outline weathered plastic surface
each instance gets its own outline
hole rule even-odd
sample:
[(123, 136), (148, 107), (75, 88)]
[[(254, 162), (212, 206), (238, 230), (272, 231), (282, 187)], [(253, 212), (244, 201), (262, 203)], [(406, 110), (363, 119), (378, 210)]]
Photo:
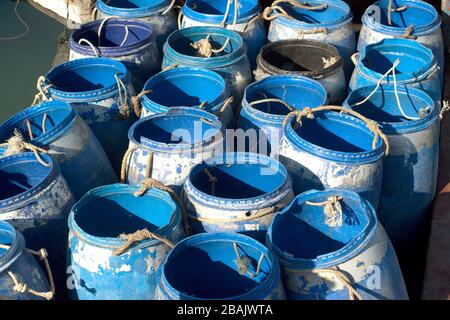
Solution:
[[(125, 66), (120, 62), (106, 58), (85, 58), (67, 62), (57, 66), (47, 73), (44, 86), (52, 85), (48, 90), (48, 99), (69, 102), (74, 109), (85, 121), (90, 127), (103, 147), (117, 174), (119, 171), (122, 157), (127, 148), (127, 132), (136, 119), (131, 107), (131, 98), (135, 93), (131, 81), (131, 77)], [(122, 116), (121, 111), (122, 104), (124, 111), (129, 112), (129, 116)], [(115, 75), (122, 82), (125, 88), (117, 82)]]
[(44, 248), (48, 251), (49, 259), (57, 287), (57, 295), (64, 295), (65, 285), (65, 265), (63, 257), (67, 246), (67, 217), (75, 200), (67, 184), (61, 174), (58, 164), (48, 155), (41, 154), (42, 159), (51, 166), (46, 167), (38, 162), (33, 152), (28, 152), (0, 158), (0, 175), (3, 182), (0, 191), (0, 219), (11, 224), (23, 234), (30, 249), (37, 250)]
[(257, 130), (257, 138), (258, 145), (249, 146), (252, 152), (256, 152), (268, 154), (273, 156), (279, 154), (279, 147), (282, 136), (282, 127), (283, 121), (290, 110), (284, 105), (277, 101), (267, 102), (251, 105), (252, 102), (265, 99), (280, 99), (296, 110), (301, 110), (306, 107), (312, 108), (327, 104), (328, 100), (327, 93), (324, 87), (319, 82), (305, 77), (292, 75), (279, 75), (267, 77), (248, 86), (245, 91), (239, 116), (236, 127), (244, 130)]
[[(347, 276), (350, 280), (353, 288), (361, 295), (364, 300), (383, 300), (387, 299), (400, 300), (409, 299), (394, 249), (382, 226), (377, 220), (374, 208), (365, 200), (356, 193), (341, 189), (331, 189), (326, 191), (311, 190), (302, 194), (295, 198), (291, 205), (275, 216), (267, 235), (266, 244), (279, 261), (282, 267), (282, 279), (288, 300), (344, 300), (349, 299), (349, 291), (341, 280), (326, 270), (336, 268)], [(327, 224), (323, 206), (316, 206), (305, 203), (308, 201), (318, 203), (326, 200), (331, 196), (343, 197), (340, 201), (342, 208), (342, 225)]]
[[(353, 16), (349, 6), (343, 1), (339, 0), (326, 0), (327, 8), (319, 10), (309, 10), (293, 7), (289, 4), (280, 3), (279, 6), (283, 8), (293, 18), (279, 17), (271, 21), (267, 39), (271, 42), (280, 40), (295, 39), (299, 39), (314, 40), (334, 45), (337, 49), (344, 60), (346, 75), (349, 77), (353, 68), (350, 58), (356, 48), (356, 40), (352, 22)], [(311, 6), (323, 5), (325, 1), (319, 1), (315, 0), (307, 2)]]
[[(349, 85), (351, 91), (361, 87), (378, 84), (380, 78), (392, 67), (397, 59), (401, 60), (396, 68), (396, 80), (398, 85), (404, 85), (421, 89), (431, 96), (438, 106), (440, 104), (442, 88), (439, 78), (439, 67), (431, 50), (413, 40), (407, 39), (384, 39), (378, 43), (369, 45), (365, 47), (358, 57), (356, 67)], [(381, 82), (381, 84), (393, 84), (394, 80), (391, 72)]]
[(13, 226), (6, 222), (0, 220), (0, 244), (10, 246), (8, 249), (0, 248), (0, 297), (5, 299), (16, 300), (39, 300), (44, 298), (39, 297), (28, 292), (20, 293), (13, 289), (15, 285), (8, 273), (8, 271), (12, 272), (20, 283), (26, 283), (28, 287), (37, 291), (46, 292), (50, 290), (49, 285), (45, 274), (34, 257), (30, 253), (26, 251), (25, 240), (21, 233), (15, 230)]
[(398, 108), (393, 85), (384, 85), (365, 103), (358, 106), (353, 106), (364, 99), (374, 90), (374, 86), (361, 88), (352, 92), (344, 104), (367, 117), (378, 122), (390, 141), (390, 154), (384, 159), (383, 170), (383, 180), (378, 216), (386, 231), (392, 241), (397, 252), (401, 256), (406, 256), (415, 250), (417, 242), (429, 219), (430, 209), (435, 193), (437, 180), (439, 153), (439, 141), (440, 123), (438, 119), (438, 110), (429, 96), (421, 90), (410, 88), (398, 88), (398, 94), (402, 111)]
[(173, 31), (177, 30), (177, 20), (173, 9), (168, 10), (172, 0), (129, 0), (125, 1), (121, 0), (97, 0), (96, 7), (98, 11), (97, 16), (98, 19), (102, 19), (114, 16), (129, 19), (143, 20), (149, 22), (152, 26), (154, 30), (156, 38), (156, 42), (160, 52), (167, 38)]
[[(285, 167), (276, 160), (263, 155), (251, 153), (226, 153), (210, 159), (193, 167), (184, 185), (184, 199), (188, 213), (200, 221), (191, 218), (190, 223), (193, 233), (213, 232), (238, 232), (249, 236), (263, 243), (265, 235), (274, 214), (286, 206), (294, 198), (290, 178)], [(217, 179), (213, 187), (205, 170)], [(266, 210), (268, 214), (263, 214)]]
[(179, 107), (162, 114), (157, 114), (140, 119), (132, 127), (129, 132), (130, 147), (137, 147), (126, 161), (126, 174), (127, 182), (132, 185), (138, 185), (146, 176), (147, 167), (150, 153), (153, 157), (151, 165), (150, 177), (155, 179), (172, 188), (177, 192), (181, 191), (182, 185), (193, 166), (214, 155), (223, 152), (224, 145), (223, 138), (222, 125), (219, 119), (211, 113), (197, 108)]
[[(258, 0), (232, 0), (230, 7), (228, 16), (225, 22), (225, 27), (238, 32), (242, 37), (247, 47), (249, 60), (253, 71), (256, 66), (256, 58), (261, 48), (266, 42), (267, 35), (263, 19), (254, 19), (261, 11), (261, 6)], [(224, 18), (229, 0), (223, 0), (210, 1), (206, 0), (187, 0), (182, 8), (183, 17), (181, 26), (184, 28), (195, 26), (219, 26)], [(233, 28), (234, 14), (234, 7), (237, 1), (238, 5), (238, 14), (236, 20), (236, 24)]]
[[(242, 38), (238, 33), (230, 30), (218, 27), (203, 27), (194, 27), (178, 30), (172, 33), (168, 38), (164, 46), (164, 55), (162, 65), (163, 69), (174, 64), (191, 66), (213, 70), (220, 74), (225, 80), (229, 88), (234, 99), (233, 106), (235, 111), (239, 105), (246, 87), (252, 80), (252, 75), (249, 62), (247, 55), (247, 50)], [(229, 42), (223, 51), (208, 58), (198, 55), (198, 51), (191, 46), (191, 44), (205, 38), (209, 35), (213, 49), (221, 48), (229, 38)]]
[(226, 127), (230, 127), (234, 125), (233, 113), (230, 105), (223, 110), (224, 104), (230, 94), (228, 87), (222, 77), (214, 71), (192, 67), (178, 67), (173, 69), (162, 71), (148, 80), (143, 90), (153, 90), (142, 97), (140, 101), (142, 108), (142, 117), (158, 113), (163, 113), (168, 111), (173, 107), (181, 106), (192, 107), (200, 107), (207, 111), (217, 115)]
[(180, 210), (167, 192), (156, 189), (147, 190), (145, 194), (137, 198), (134, 193), (139, 188), (121, 184), (114, 184), (93, 189), (74, 206), (69, 218), (69, 234), (68, 265), (71, 272), (68, 274), (69, 292), (71, 299), (88, 300), (145, 300), (154, 299), (154, 294), (157, 281), (157, 272), (163, 260), (171, 248), (159, 240), (149, 239), (135, 243), (127, 250), (118, 256), (112, 253), (125, 244), (125, 240), (119, 238), (119, 234), (130, 234), (144, 228), (175, 243), (185, 236), (181, 227), (181, 215)]
[(331, 111), (314, 112), (314, 119), (302, 118), (302, 125), (296, 128), (294, 116), (283, 127), (283, 136), (280, 151), (280, 161), (285, 165), (292, 177), (295, 195), (313, 189), (321, 190), (332, 188), (342, 188), (357, 192), (370, 201), (376, 209), (379, 200), (382, 180), (383, 159), (385, 148), (384, 143), (378, 138), (374, 150), (372, 145), (374, 138), (373, 132), (369, 130), (364, 122), (348, 114)]
[(262, 48), (257, 58), (257, 68), (255, 72), (255, 78), (257, 81), (267, 76), (280, 74), (289, 75), (298, 75), (307, 77), (316, 80), (322, 84), (328, 92), (330, 103), (335, 104), (340, 104), (345, 98), (347, 91), (346, 80), (343, 67), (344, 61), (334, 46), (321, 42), (309, 40), (280, 40), (268, 44)]
[[(133, 78), (133, 84), (136, 89), (140, 89), (149, 77), (157, 73), (160, 69), (161, 60), (155, 40), (155, 34), (150, 24), (146, 22), (136, 20), (112, 18), (103, 23), (104, 20), (98, 20), (84, 24), (73, 31), (69, 39), (70, 56), (70, 60), (74, 60), (82, 58), (101, 56), (113, 59), (122, 62), (130, 72)], [(79, 43), (82, 38), (88, 41), (95, 47), (93, 48), (87, 43), (82, 41)], [(98, 34), (99, 28), (103, 24), (100, 37)]]
[[(366, 10), (362, 18), (362, 26), (358, 42), (358, 51), (362, 51), (369, 44), (377, 43), (386, 38), (398, 38), (405, 34), (408, 27), (413, 26), (413, 31), (411, 35), (416, 41), (431, 49), (437, 61), (440, 68), (440, 80), (442, 86), (445, 57), (443, 39), (441, 29), (441, 25), (442, 19), (434, 7), (424, 1), (414, 0), (397, 0), (393, 2), (393, 7), (394, 11), (391, 12), (391, 26), (388, 22), (388, 14), (389, 0), (382, 0), (376, 2)], [(406, 10), (395, 11), (396, 8), (401, 8), (406, 6)]]
[[(69, 104), (59, 101), (51, 101), (30, 107), (10, 118), (0, 125), (0, 141), (4, 142), (14, 135), (14, 130), (18, 128), (25, 140), (39, 147), (43, 147), (59, 164), (63, 176), (77, 199), (81, 198), (86, 192), (95, 187), (106, 184), (117, 182), (117, 178), (109, 160), (97, 139), (90, 129)], [(25, 119), (29, 121), (32, 134), (31, 140)], [(0, 155), (6, 151), (7, 147), (0, 147)]]
[[(230, 300), (282, 300), (286, 298), (280, 279), (280, 266), (269, 250), (257, 241), (247, 236), (234, 233), (205, 233), (192, 236), (179, 242), (167, 256), (160, 270), (156, 296), (157, 300), (209, 300), (213, 299)], [(263, 255), (260, 272), (256, 274), (257, 264)], [(235, 243), (240, 257), (237, 257), (234, 248)]]

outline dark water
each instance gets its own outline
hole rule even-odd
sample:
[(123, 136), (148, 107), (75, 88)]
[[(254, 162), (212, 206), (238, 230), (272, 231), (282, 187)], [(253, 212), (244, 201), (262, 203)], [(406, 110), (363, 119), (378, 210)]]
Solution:
[[(36, 9), (30, 5), (25, 1), (20, 1), (18, 8), (18, 13), (29, 26), (30, 30), (26, 36), (18, 40), (0, 40), (0, 123), (18, 111), (30, 106), (37, 91), (36, 86), (36, 81), (39, 76), (45, 74), (50, 68), (55, 55), (58, 42), (58, 36), (64, 31), (64, 26), (55, 20)], [(20, 22), (14, 12), (15, 1), (7, 0), (0, 0), (0, 38), (19, 35), (27, 29)]]

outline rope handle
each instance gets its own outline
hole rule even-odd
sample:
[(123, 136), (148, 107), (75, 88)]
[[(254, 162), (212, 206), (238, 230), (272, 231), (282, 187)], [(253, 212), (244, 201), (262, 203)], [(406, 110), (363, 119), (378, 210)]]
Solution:
[(403, 7), (398, 7), (394, 9), (393, 6), (393, 1), (391, 0), (389, 0), (388, 7), (388, 23), (391, 27), (392, 23), (391, 18), (391, 13), (394, 12), (401, 12), (406, 10), (407, 9), (407, 5), (401, 6)]
[(332, 196), (328, 197), (326, 201), (318, 202), (306, 201), (305, 204), (313, 206), (324, 206), (325, 222), (328, 226), (333, 227), (342, 226), (343, 220), (342, 207), (340, 202), (344, 198), (340, 196)]
[(32, 106), (45, 101), (47, 101), (50, 99), (47, 97), (48, 91), (48, 89), (52, 87), (53, 86), (52, 84), (44, 85), (46, 83), (46, 79), (44, 76), (40, 76), (37, 80), (36, 87), (38, 91), (38, 93), (36, 94), (32, 103)]
[(94, 53), (96, 57), (100, 57), (100, 55), (96, 47), (88, 40), (84, 38), (80, 38), (82, 39), (79, 39), (78, 44), (86, 43), (89, 47), (90, 46)]
[(224, 103), (222, 107), (220, 108), (219, 113), (223, 113), (228, 107), (230, 107), (234, 100), (235, 99), (231, 96), (227, 98)]
[(50, 168), (51, 164), (46, 162), (41, 156), (39, 152), (47, 154), (49, 152), (45, 149), (37, 146), (29, 142), (26, 142), (23, 137), (21, 132), (16, 128), (14, 130), (13, 136), (8, 139), (7, 142), (0, 144), (0, 148), (6, 146), (5, 156), (15, 155), (16, 154), (27, 151), (27, 150), (33, 152), (38, 162), (42, 165)]
[(172, 249), (174, 247), (174, 243), (168, 239), (155, 233), (151, 232), (146, 228), (145, 228), (130, 234), (120, 234), (118, 237), (126, 242), (112, 253), (113, 256), (118, 256), (122, 254), (130, 248), (134, 243), (149, 239), (155, 239), (163, 243), (168, 246)]
[(153, 92), (154, 91), (150, 89), (148, 90), (144, 90), (137, 95), (136, 96), (132, 96), (131, 101), (133, 108), (133, 110), (137, 117), (140, 118), (142, 113), (142, 107), (140, 101), (141, 98), (148, 94)]
[[(316, 6), (309, 6), (293, 0), (276, 0), (268, 7), (264, 9), (262, 14), (262, 18), (268, 21), (274, 20), (279, 17), (284, 17), (290, 19), (295, 19), (288, 14), (286, 10), (279, 6), (280, 3), (285, 3), (289, 4), (294, 7), (298, 8), (312, 11), (316, 11), (328, 8), (328, 4), (324, 4)], [(272, 13), (275, 10), (279, 12), (272, 15), (272, 14)]]
[(267, 110), (267, 112), (270, 112), (270, 102), (274, 102), (279, 103), (285, 107), (291, 112), (295, 110), (295, 108), (283, 100), (282, 99), (274, 98), (266, 98), (264, 99), (256, 100), (249, 103), (250, 106), (254, 106), (255, 105), (264, 103), (268, 103)]
[(359, 52), (357, 52), (353, 54), (352, 53), (351, 60), (356, 67), (358, 63)]
[(172, 1), (168, 7), (167, 8), (167, 9), (162, 12), (161, 11), (161, 15), (164, 15), (168, 13), (174, 6), (176, 2), (176, 0), (172, 0)]
[(195, 221), (211, 223), (232, 223), (248, 221), (259, 219), (268, 215), (270, 215), (279, 211), (280, 207), (276, 205), (270, 207), (248, 211), (246, 212), (246, 216), (248, 213), (248, 216), (242, 218), (226, 219), (220, 219), (200, 217), (192, 215), (188, 213), (187, 214), (188, 218)]
[[(48, 261), (48, 253), (46, 249), (42, 248), (38, 251), (36, 251), (26, 248), (27, 252), (35, 256), (38, 256), (41, 261), (43, 261), (47, 274), (50, 287), (50, 290), (46, 292), (37, 291), (31, 288), (24, 282), (20, 282), (16, 274), (8, 270), (8, 274), (14, 283), (13, 290), (19, 293), (29, 293), (36, 296), (43, 298), (47, 300), (52, 300), (55, 294), (55, 288), (54, 281), (50, 265)], [(0, 248), (8, 250), (12, 246), (0, 244)]]
[(385, 153), (386, 157), (389, 153), (390, 145), (387, 137), (380, 129), (376, 121), (371, 120), (353, 110), (344, 107), (338, 106), (329, 105), (327, 106), (323, 106), (312, 108), (307, 107), (302, 110), (297, 110), (289, 113), (285, 118), (283, 122), (283, 128), (290, 121), (292, 117), (296, 117), (296, 128), (301, 124), (302, 118), (314, 119), (314, 113), (324, 111), (338, 111), (349, 114), (363, 121), (366, 125), (369, 130), (374, 134), (374, 138), (372, 144), (372, 148), (375, 149), (379, 138), (380, 138), (384, 141), (386, 148)]
[(173, 63), (175, 64), (172, 64), (168, 66), (161, 70), (163, 71), (167, 71), (178, 67), (180, 65), (177, 63)]
[(439, 114), (439, 118), (442, 122), (445, 113), (449, 110), (450, 110), (450, 105), (449, 101), (445, 101), (444, 99), (442, 107)]
[(265, 256), (263, 253), (261, 255), (258, 261), (257, 268), (256, 266), (256, 271), (253, 273), (249, 271), (249, 269), (251, 265), (251, 260), (248, 256), (244, 255), (242, 256), (240, 255), (238, 246), (236, 242), (233, 242), (233, 247), (236, 257), (234, 261), (238, 269), (238, 272), (242, 275), (249, 274), (251, 278), (253, 278), (259, 275), (261, 268), (262, 262)]
[[(116, 80), (118, 88), (118, 93), (119, 115), (118, 113), (119, 119), (127, 119), (130, 115), (130, 108), (128, 105), (128, 92), (126, 87), (122, 80), (120, 79), (119, 75), (123, 74), (120, 72), (113, 75)], [(122, 89), (123, 91), (123, 96), (122, 93)]]
[(96, 6), (94, 4), (94, 7), (91, 13), (91, 19), (92, 21), (96, 20), (97, 16), (97, 14), (98, 10)]

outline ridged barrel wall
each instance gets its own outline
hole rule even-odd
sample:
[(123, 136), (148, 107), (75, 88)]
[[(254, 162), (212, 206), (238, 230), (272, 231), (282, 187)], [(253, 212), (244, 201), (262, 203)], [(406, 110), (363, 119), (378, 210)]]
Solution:
[(190, 219), (190, 223), (193, 233), (212, 232), (239, 232), (263, 242), (265, 237), (266, 231), (272, 220), (273, 215), (287, 205), (293, 199), (293, 193), (291, 185), (291, 180), (284, 166), (276, 160), (263, 155), (259, 155), (252, 153), (227, 153), (208, 159), (204, 162), (193, 167), (184, 185), (184, 193), (186, 206)]
[(280, 279), (280, 268), (278, 263), (270, 252), (261, 244), (255, 240), (243, 235), (232, 233), (216, 233), (214, 234), (199, 234), (185, 239), (177, 244), (166, 258), (159, 272), (159, 279), (156, 294), (157, 300), (209, 300), (213, 299), (230, 300), (277, 300), (284, 299), (285, 295)]
[(375, 210), (368, 202), (354, 192), (338, 189), (333, 189), (326, 191), (308, 191), (298, 196), (290, 206), (275, 216), (268, 232), (266, 244), (281, 264), (283, 282), (288, 300), (383, 300), (388, 299), (401, 300), (408, 299), (406, 289), (394, 250), (381, 224), (377, 222)]
[[(69, 237), (68, 260), (68, 281), (71, 298), (83, 300), (146, 300), (153, 299), (157, 282), (157, 271), (172, 245), (184, 237), (181, 225), (181, 215), (180, 210), (167, 192), (156, 189), (150, 189), (137, 196), (138, 188), (120, 184), (114, 184), (93, 189), (74, 206), (69, 218)], [(144, 234), (144, 237), (137, 237), (137, 231)]]

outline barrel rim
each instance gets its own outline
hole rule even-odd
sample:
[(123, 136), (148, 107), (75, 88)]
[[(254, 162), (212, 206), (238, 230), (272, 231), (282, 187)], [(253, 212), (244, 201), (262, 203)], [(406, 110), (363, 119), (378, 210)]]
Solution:
[[(126, 184), (116, 183), (97, 187), (89, 191), (79, 200), (74, 204), (69, 215), (68, 222), (69, 231), (74, 233), (75, 236), (84, 242), (88, 243), (93, 246), (110, 249), (114, 250), (122, 246), (126, 241), (116, 237), (101, 237), (92, 235), (83, 230), (76, 221), (76, 213), (91, 201), (102, 197), (103, 196), (118, 194), (132, 194), (140, 189), (138, 186), (131, 186)], [(170, 232), (181, 222), (181, 213), (180, 209), (176, 204), (168, 192), (156, 188), (152, 188), (145, 191), (145, 193), (140, 197), (150, 196), (155, 197), (168, 203), (173, 209), (172, 216), (168, 224), (161, 228), (151, 231), (157, 233), (162, 236), (170, 237)], [(159, 240), (155, 239), (149, 239), (138, 242), (140, 243), (134, 246), (129, 250), (138, 249), (142, 249), (159, 245), (163, 242)]]
[[(224, 80), (218, 73), (212, 70), (201, 68), (186, 66), (182, 66), (171, 69), (164, 70), (156, 74), (148, 79), (144, 86), (143, 91), (151, 89), (152, 85), (159, 82), (161, 80), (165, 79), (165, 77), (179, 74), (189, 76), (195, 74), (202, 74), (210, 78), (219, 82), (222, 87), (222, 93), (211, 102), (206, 105), (204, 109), (205, 110), (214, 112), (218, 110), (225, 101), (229, 94), (229, 89)], [(152, 111), (151, 108), (155, 108), (157, 112), (166, 112), (177, 106), (167, 106), (157, 103), (149, 98), (147, 93), (144, 96), (140, 98), (143, 108), (147, 109), (148, 111)], [(190, 106), (191, 108), (197, 106)]]
[(158, 287), (170, 298), (175, 296), (179, 299), (184, 300), (204, 300), (207, 298), (200, 298), (193, 296), (187, 295), (179, 291), (172, 286), (165, 275), (165, 267), (168, 261), (176, 254), (190, 248), (203, 243), (220, 241), (235, 242), (252, 247), (264, 254), (271, 266), (270, 273), (264, 280), (264, 281), (245, 293), (236, 296), (207, 300), (223, 300), (228, 299), (239, 300), (262, 299), (266, 298), (277, 285), (280, 280), (281, 272), (279, 263), (270, 250), (258, 241), (248, 236), (237, 233), (229, 233), (222, 232), (218, 233), (204, 233), (193, 235), (184, 239), (177, 243), (173, 249), (167, 254), (158, 271)]
[(55, 97), (66, 102), (72, 102), (97, 101), (117, 95), (119, 90), (117, 82), (107, 88), (78, 92), (69, 92), (56, 89), (51, 86), (51, 78), (75, 67), (82, 65), (101, 65), (117, 69), (116, 73), (121, 81), (127, 85), (130, 81), (130, 75), (124, 64), (118, 61), (108, 58), (97, 57), (93, 58), (84, 58), (65, 62), (53, 68), (46, 74), (44, 86), (49, 86), (48, 91), (51, 97)]
[[(424, 1), (412, 0), (397, 0), (396, 3), (401, 5), (406, 4), (412, 4), (416, 7), (432, 13), (435, 17), (434, 21), (426, 25), (420, 26), (415, 26), (413, 34), (417, 36), (424, 36), (429, 34), (440, 28), (442, 23), (442, 19), (434, 7), (430, 4)], [(404, 35), (407, 29), (406, 27), (394, 27), (386, 25), (380, 23), (375, 21), (375, 19), (370, 19), (369, 15), (368, 15), (370, 7), (367, 8), (362, 17), (362, 23), (368, 27), (376, 31), (380, 32), (384, 34), (393, 35)], [(380, 0), (371, 5), (380, 7), (385, 10), (387, 9), (389, 0)]]
[(12, 237), (12, 243), (10, 244), (10, 248), (3, 252), (0, 256), (0, 273), (1, 273), (11, 267), (20, 257), (24, 253), (25, 247), (25, 240), (22, 234), (18, 231), (9, 223), (5, 221), (0, 220), (0, 233), (10, 233)]
[[(282, 266), (299, 270), (306, 270), (325, 268), (341, 264), (351, 259), (364, 250), (368, 243), (372, 240), (375, 235), (378, 225), (375, 209), (367, 200), (360, 196), (356, 192), (344, 189), (328, 189), (326, 190), (310, 190), (300, 194), (286, 207), (274, 216), (271, 224), (268, 229), (266, 239), (266, 245), (274, 254), (278, 259)], [(369, 220), (364, 229), (351, 241), (341, 248), (335, 251), (320, 255), (312, 259), (287, 257), (282, 250), (275, 245), (272, 241), (273, 228), (276, 220), (284, 214), (289, 214), (292, 207), (296, 205), (300, 207), (307, 201), (313, 200), (319, 196), (337, 196), (351, 199), (358, 202), (360, 207)]]
[[(111, 47), (99, 46), (95, 46), (96, 50), (101, 56), (108, 57), (119, 57), (132, 55), (144, 50), (151, 45), (155, 40), (155, 33), (151, 24), (144, 21), (138, 20), (119, 18), (111, 18), (105, 23), (104, 28), (111, 26), (123, 26), (122, 22), (127, 26), (137, 27), (140, 28), (145, 29), (150, 32), (146, 37), (133, 44), (122, 46)], [(89, 45), (83, 45), (78, 43), (75, 38), (81, 39), (85, 33), (97, 26), (96, 30), (104, 20), (93, 20), (95, 21), (88, 22), (77, 27), (71, 34), (69, 38), (69, 49), (73, 51), (84, 55), (95, 56), (96, 54)]]
[[(167, 0), (160, 0), (155, 4), (143, 7), (135, 8), (125, 8), (115, 7), (110, 5), (106, 3), (102, 0), (97, 0), (96, 7), (98, 11), (107, 15), (113, 16), (114, 15), (120, 15), (121, 17), (134, 18), (142, 18), (148, 16), (152, 16), (157, 15), (165, 11), (169, 4)], [(148, 3), (154, 3), (152, 1)]]
[[(29, 107), (26, 109), (17, 113), (4, 122), (0, 126), (0, 133), (4, 130), (14, 127), (17, 124), (31, 117), (59, 109), (64, 109), (70, 111), (65, 118), (55, 126), (48, 130), (44, 133), (34, 138), (30, 141), (37, 144), (42, 147), (47, 145), (55, 141), (69, 130), (75, 121), (77, 116), (71, 105), (65, 102), (56, 100), (54, 101), (49, 101)], [(0, 151), (4, 148), (0, 148)]]
[[(333, 45), (317, 41), (301, 39), (292, 39), (288, 40), (279, 40), (274, 42), (270, 42), (262, 47), (256, 59), (257, 65), (262, 71), (271, 75), (282, 74), (286, 74), (299, 75), (309, 77), (315, 80), (319, 80), (331, 75), (339, 71), (339, 69), (343, 68), (344, 64), (342, 57)], [(336, 63), (320, 71), (290, 71), (278, 68), (264, 59), (264, 55), (268, 50), (280, 47), (294, 47), (296, 46), (306, 46), (320, 48), (334, 55), (337, 59)]]
[[(164, 55), (177, 63), (184, 65), (200, 66), (204, 68), (222, 68), (234, 64), (241, 59), (246, 58), (247, 48), (241, 36), (236, 31), (214, 26), (197, 26), (177, 30), (169, 35), (163, 47)], [(198, 35), (215, 35), (213, 34), (224, 37), (228, 37), (232, 41), (236, 42), (237, 49), (233, 50), (233, 52), (225, 54), (221, 56), (207, 58), (203, 57), (192, 56), (178, 52), (173, 48), (172, 43), (186, 37)]]

